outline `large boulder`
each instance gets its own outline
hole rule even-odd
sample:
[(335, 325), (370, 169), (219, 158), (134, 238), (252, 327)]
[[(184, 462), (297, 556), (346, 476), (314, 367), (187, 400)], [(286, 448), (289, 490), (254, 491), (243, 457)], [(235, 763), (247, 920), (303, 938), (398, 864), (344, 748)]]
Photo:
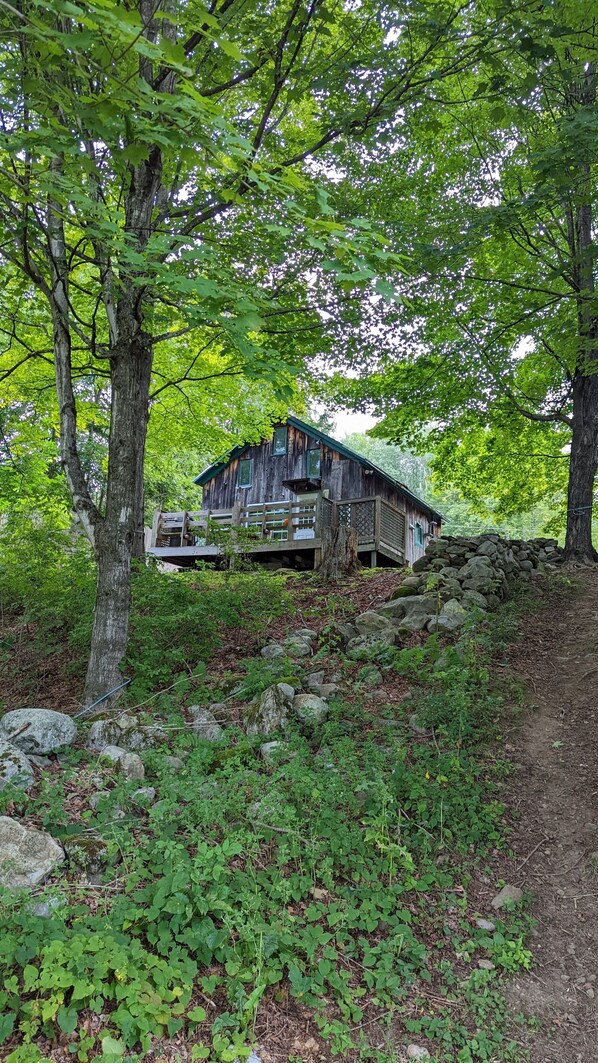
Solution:
[(138, 754), (132, 753), (126, 753), (119, 761), (119, 771), (123, 774), (127, 781), (143, 781), (145, 777), (145, 769), (142, 761)]
[(399, 634), (409, 634), (422, 631), (426, 628), (434, 616), (436, 611), (436, 604), (433, 599), (427, 599), (425, 604), (420, 604), (400, 619), (398, 628)]
[(410, 633), (425, 629), (427, 625), (437, 611), (435, 596), (419, 594), (414, 596), (391, 600), (378, 607), (376, 611), (384, 617), (393, 618), (399, 633), (403, 632)]
[(281, 645), (274, 643), (269, 643), (261, 649), (260, 652), (261, 657), (266, 660), (273, 660), (281, 658), (285, 656), (285, 651)]
[(488, 609), (488, 601), (486, 597), (479, 592), (472, 590), (464, 590), (461, 600), (463, 605), (470, 610), (477, 609), (485, 611)]
[(104, 871), (109, 861), (109, 850), (108, 843), (99, 835), (91, 830), (68, 836), (64, 844), (66, 854), (70, 864), (90, 874), (96, 874)]
[(418, 595), (394, 599), (386, 602), (376, 608), (376, 612), (382, 616), (389, 619), (399, 619), (406, 615), (408, 611), (416, 609), (423, 604), (428, 605), (430, 599), (419, 593)]
[(21, 789), (29, 789), (34, 781), (34, 774), (33, 769), (29, 761), (22, 751), (4, 739), (0, 739), (0, 791), (10, 784)]
[(431, 620), (427, 629), (442, 632), (450, 632), (458, 629), (463, 626), (468, 615), (468, 611), (460, 602), (455, 599), (449, 599), (443, 606), (441, 611), (438, 616)]
[(359, 635), (371, 635), (380, 632), (387, 632), (393, 630), (392, 621), (388, 618), (372, 610), (368, 610), (355, 618), (354, 623)]
[(121, 759), (127, 755), (125, 750), (120, 747), (112, 745), (108, 745), (101, 750), (100, 757), (100, 761), (103, 762), (109, 761), (114, 764), (120, 762)]
[(317, 692), (321, 697), (325, 699), (333, 696), (338, 693), (339, 688), (339, 684), (334, 682), (322, 684)]
[(419, 589), (425, 581), (425, 577), (414, 575), (406, 577), (390, 596), (390, 600), (410, 596), (419, 593)]
[(77, 734), (77, 728), (73, 719), (65, 714), (52, 710), (40, 708), (23, 708), (6, 713), (0, 721), (0, 737), (10, 742), (27, 754), (44, 755), (61, 749), (73, 743)]
[(497, 543), (491, 540), (484, 540), (477, 548), (476, 552), (478, 556), (485, 556), (491, 558), (495, 558), (499, 552), (499, 547)]
[(221, 740), (224, 736), (224, 731), (217, 721), (213, 713), (208, 709), (197, 705), (189, 707), (189, 712), (192, 718), (192, 727), (197, 736), (208, 742), (215, 742)]
[(91, 726), (87, 738), (87, 748), (94, 752), (101, 752), (106, 746), (113, 745), (129, 751), (140, 751), (151, 747), (154, 743), (164, 741), (166, 736), (159, 726), (145, 726), (140, 724), (137, 718), (127, 713), (122, 713), (113, 718), (107, 717), (96, 720)]
[(285, 684), (280, 683), (272, 685), (262, 692), (257, 702), (247, 707), (244, 711), (246, 733), (250, 736), (261, 736), (266, 737), (270, 734), (285, 730), (288, 724), (288, 718), (292, 703), (292, 688)]
[(330, 633), (331, 639), (338, 642), (341, 646), (345, 647), (351, 639), (355, 638), (358, 634), (357, 629), (353, 623), (343, 623), (335, 624)]
[(323, 669), (315, 672), (311, 673), (306, 676), (305, 682), (308, 689), (318, 694), (320, 689), (325, 680), (325, 673)]
[(57, 841), (48, 834), (31, 827), (27, 827), (11, 817), (0, 816), (0, 885), (10, 889), (33, 887), (44, 882), (52, 872), (64, 859), (64, 851)]
[(292, 709), (293, 713), (302, 723), (310, 725), (316, 725), (322, 722), (326, 717), (329, 711), (327, 703), (320, 697), (314, 694), (304, 693), (295, 696), (292, 703)]
[(346, 650), (347, 657), (356, 661), (369, 661), (379, 657), (396, 643), (396, 628), (392, 625), (388, 625), (385, 629), (369, 634), (359, 635), (348, 642)]
[(476, 556), (469, 559), (458, 571), (458, 575), (463, 581), (476, 578), (483, 579), (492, 579), (495, 574), (492, 562), (487, 556)]
[(304, 657), (311, 656), (312, 652), (312, 648), (311, 639), (299, 634), (294, 634), (285, 638), (282, 645), (286, 655), (292, 659), (298, 659)]
[(300, 636), (309, 640), (313, 640), (317, 639), (318, 635), (317, 631), (314, 629), (305, 627), (297, 630), (294, 634)]

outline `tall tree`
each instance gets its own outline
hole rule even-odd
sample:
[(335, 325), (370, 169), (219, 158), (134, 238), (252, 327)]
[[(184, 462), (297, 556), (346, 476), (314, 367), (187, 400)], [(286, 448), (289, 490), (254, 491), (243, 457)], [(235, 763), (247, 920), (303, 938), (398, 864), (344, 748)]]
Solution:
[(597, 201), (598, 123), (595, 62), (598, 50), (598, 32), (593, 3), (526, 5), (505, 13), (503, 28), (505, 47), (457, 81), (440, 86), (437, 108), (412, 117), (409, 139), (396, 141), (393, 165), (372, 167), (360, 177), (370, 202), (377, 196), (379, 214), (403, 252), (410, 252), (414, 280), (404, 287), (406, 302), (393, 313), (373, 307), (381, 356), (370, 379), (340, 388), (358, 401), (370, 398), (385, 419), (380, 431), (392, 438), (435, 446), (438, 466), (474, 499), (493, 482), (512, 512), (556, 494), (562, 486), (567, 491), (566, 546), (569, 557), (595, 558), (591, 537), (594, 484), (598, 460), (598, 304), (596, 294), (595, 218)]
[[(127, 639), (132, 558), (141, 549), (144, 453), (157, 347), (201, 330), (228, 367), (233, 361), (254, 379), (290, 378), (302, 364), (291, 335), (301, 330), (303, 345), (326, 330), (308, 270), (325, 256), (328, 284), (356, 285), (387, 267), (392, 257), (365, 224), (340, 223), (314, 183), (313, 159), (327, 146), (401, 120), (408, 103), (421, 102), (441, 78), (464, 71), (481, 44), (460, 3), (407, 0), (399, 7), (372, 2), (344, 6), (325, 0), (289, 0), (273, 5), (254, 0), (134, 0), (54, 0), (50, 5), (21, 0), (0, 6), (1, 52), (0, 212), (3, 262), (16, 295), (11, 314), (3, 376), (17, 372), (22, 362), (48, 357), (43, 327), (50, 326), (60, 420), (61, 459), (74, 507), (93, 546), (97, 563), (97, 601), (85, 697), (91, 700), (116, 685)], [(99, 380), (107, 385), (109, 408), (107, 484), (101, 507), (94, 498), (81, 453), (79, 415)], [(183, 388), (194, 376), (194, 352), (170, 381)], [(38, 343), (25, 328), (29, 306), (43, 324)]]

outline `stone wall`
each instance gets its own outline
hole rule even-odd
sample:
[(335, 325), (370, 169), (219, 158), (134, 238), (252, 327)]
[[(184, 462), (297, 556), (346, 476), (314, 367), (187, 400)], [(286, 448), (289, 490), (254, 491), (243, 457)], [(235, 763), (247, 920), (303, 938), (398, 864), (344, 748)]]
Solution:
[(486, 534), (475, 537), (442, 537), (429, 542), (425, 555), (413, 564), (413, 574), (408, 576), (394, 593), (390, 601), (378, 608), (377, 612), (399, 622), (399, 626), (407, 631), (428, 630), (453, 630), (463, 625), (468, 615), (476, 610), (487, 611), (496, 608), (502, 599), (508, 597), (510, 589), (517, 581), (531, 578), (532, 574), (560, 563), (564, 556), (555, 539), (506, 540), (495, 534)]

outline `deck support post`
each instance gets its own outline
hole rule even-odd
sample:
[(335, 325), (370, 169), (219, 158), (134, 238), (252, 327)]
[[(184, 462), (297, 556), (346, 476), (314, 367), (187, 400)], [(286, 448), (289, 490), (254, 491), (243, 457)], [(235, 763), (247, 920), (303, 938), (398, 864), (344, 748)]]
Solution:
[(377, 566), (377, 552), (374, 548), (374, 550), (370, 551), (370, 567), (372, 568), (376, 568)]

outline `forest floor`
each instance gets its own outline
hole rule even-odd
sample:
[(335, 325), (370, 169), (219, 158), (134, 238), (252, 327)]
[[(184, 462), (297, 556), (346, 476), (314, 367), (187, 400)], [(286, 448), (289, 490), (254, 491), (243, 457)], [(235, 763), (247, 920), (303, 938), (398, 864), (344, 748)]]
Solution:
[[(296, 960), (293, 993), (263, 958), (266, 988), (248, 1033), (262, 1063), (322, 1063), (339, 1057), (352, 1063), (403, 1063), (408, 1042), (442, 1063), (598, 1063), (598, 723), (593, 696), (598, 674), (598, 572), (576, 569), (537, 579), (483, 628), (471, 654), (449, 659), (439, 671), (419, 632), (372, 682), (366, 666), (324, 647), (317, 662), (329, 674), (340, 672), (342, 694), (322, 735), (294, 737), (290, 760), (268, 766), (238, 730), (229, 749), (194, 745), (186, 726), (175, 728), (171, 751), (189, 757), (182, 777), (173, 777), (151, 753), (148, 770), (163, 809), (159, 817), (132, 804), (129, 786), (82, 749), (45, 769), (17, 815), (39, 827), (53, 821), (67, 833), (76, 820), (111, 839), (120, 854), (105, 876), (124, 886), (87, 884), (86, 874), (69, 865), (60, 885), (79, 907), (64, 908), (64, 919), (97, 933), (103, 918), (141, 918), (133, 872), (151, 890), (164, 871), (153, 864), (153, 847), (179, 844), (177, 861), (194, 854), (198, 829), (216, 852), (224, 826), (231, 841), (254, 855), (266, 904), (255, 912), (255, 872), (238, 857), (230, 863), (231, 884), (252, 934), (283, 922)], [(384, 601), (403, 577), (397, 571), (381, 571), (352, 579), (332, 590), (307, 577), (286, 584), (292, 608), (271, 616), (259, 632), (242, 634), (233, 625), (222, 630), (208, 668), (214, 701), (230, 679), (230, 659), (248, 654), (246, 682), (259, 690), (274, 678), (256, 656), (265, 637), (280, 639), (300, 625), (316, 628), (323, 647), (335, 624)], [(5, 709), (28, 703), (43, 675), (43, 704), (72, 713), (77, 707), (78, 680), (71, 651), (58, 640), (42, 661), (33, 626), (15, 623), (10, 635), (11, 675), (4, 687)], [(192, 1055), (197, 1035), (210, 1033), (201, 1023), (195, 1037), (178, 1033), (157, 1040), (143, 1059), (150, 1063), (188, 1063), (194, 1058), (231, 1059), (231, 1054)], [(195, 1001), (222, 1012), (231, 980), (214, 961)], [(351, 867), (366, 866), (363, 881), (329, 861), (327, 842), (318, 840), (330, 823), (331, 841), (342, 833)], [(44, 1058), (60, 1063), (76, 1056), (70, 1032), (38, 1040)], [(345, 979), (307, 985), (323, 946)], [(494, 913), (491, 900), (505, 881), (524, 890), (522, 905)], [(403, 842), (413, 851), (419, 872), (387, 878), (387, 859), (404, 859)], [(396, 790), (409, 814), (399, 812), (400, 845), (393, 844), (392, 796)], [(100, 776), (107, 807), (92, 811), (86, 806)], [(100, 1019), (84, 1010), (82, 1028), (93, 1042)], [(242, 814), (247, 805), (264, 808), (263, 823), (247, 821)], [(413, 707), (425, 715), (426, 733), (411, 728)], [(178, 947), (175, 908), (163, 926)], [(7, 916), (6, 933), (15, 921), (15, 948), (22, 936), (17, 912)], [(230, 727), (239, 726), (238, 706), (229, 700)], [(454, 721), (460, 716), (472, 725), (464, 740)], [(481, 915), (497, 925), (490, 935), (478, 929)], [(275, 892), (288, 880), (298, 892), (289, 898)], [(256, 966), (249, 947), (242, 959), (249, 976)], [(30, 928), (47, 941), (47, 919)], [(399, 951), (390, 923), (401, 916)], [(202, 794), (207, 782), (214, 786), (208, 806)], [(336, 908), (346, 913), (339, 929), (334, 921)], [(147, 941), (142, 925), (130, 941)], [(114, 827), (114, 807), (127, 813)], [(40, 1056), (22, 1055), (16, 1063), (29, 1063)], [(381, 792), (392, 795), (380, 808)]]
[(507, 803), (517, 818), (511, 842), (516, 855), (516, 885), (533, 894), (532, 913), (537, 923), (531, 941), (534, 962), (532, 970), (512, 980), (507, 993), (512, 1009), (536, 1016), (539, 1028), (529, 1039), (531, 1063), (598, 1063), (598, 715), (596, 711), (596, 684), (598, 676), (598, 579), (592, 570), (576, 572), (570, 582), (543, 590), (544, 607), (525, 618), (520, 640), (512, 649), (511, 663), (525, 684), (531, 709), (526, 712), (522, 730), (513, 737), (515, 770), (508, 784)]

